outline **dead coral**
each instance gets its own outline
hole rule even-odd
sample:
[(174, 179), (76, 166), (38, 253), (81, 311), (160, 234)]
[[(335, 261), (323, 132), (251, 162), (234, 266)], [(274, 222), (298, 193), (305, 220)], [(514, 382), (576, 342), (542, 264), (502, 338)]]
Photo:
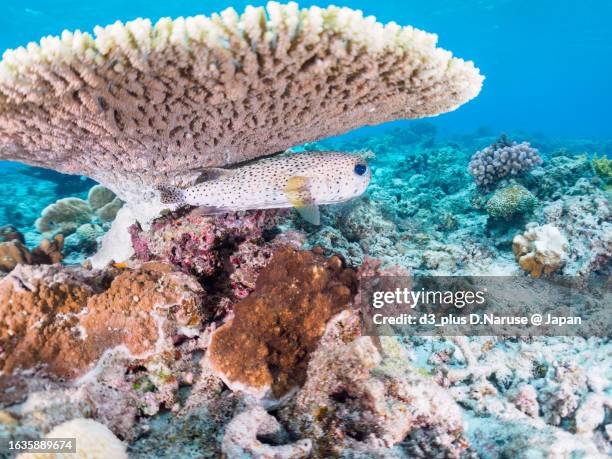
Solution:
[(348, 306), (356, 292), (357, 280), (355, 272), (344, 267), (338, 256), (328, 259), (310, 252), (286, 248), (278, 252), (266, 267), (260, 273), (253, 293), (234, 306), (234, 318), (214, 333), (208, 353), (211, 364), (231, 388), (244, 389), (262, 397), (270, 389), (277, 399), (304, 382), (310, 353), (314, 351), (329, 319)]
[(407, 357), (394, 337), (383, 337), (378, 347), (370, 337), (360, 336), (360, 320), (354, 312), (346, 310), (330, 322), (318, 348), (311, 357), (305, 384), (288, 404), (280, 410), (279, 417), (289, 429), (301, 437), (312, 438), (315, 457), (427, 457), (459, 457), (468, 445), (463, 435), (462, 419), (459, 408), (449, 395), (431, 379), (423, 377), (407, 364)]
[(226, 426), (222, 444), (222, 450), (229, 458), (248, 457), (263, 457), (290, 459), (296, 459), (309, 456), (312, 448), (312, 443), (308, 439), (285, 445), (272, 445), (264, 443), (258, 439), (258, 436), (271, 435), (275, 434), (282, 428), (276, 419), (259, 406), (255, 406), (239, 414)]

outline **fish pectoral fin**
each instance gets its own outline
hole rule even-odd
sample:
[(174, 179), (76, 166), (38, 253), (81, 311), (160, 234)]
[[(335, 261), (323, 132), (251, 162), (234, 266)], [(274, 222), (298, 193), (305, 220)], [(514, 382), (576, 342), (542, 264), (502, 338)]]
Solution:
[(205, 182), (215, 180), (219, 178), (224, 177), (231, 176), (234, 172), (233, 170), (220, 168), (205, 168), (201, 169), (201, 173), (196, 180), (195, 184), (199, 184)]
[(310, 178), (303, 176), (293, 176), (288, 181), (284, 191), (289, 201), (303, 218), (305, 220), (315, 225), (320, 225), (320, 212), (311, 193), (310, 186)]
[(295, 208), (302, 218), (308, 222), (314, 225), (320, 225), (320, 216), (319, 207), (316, 205), (309, 205), (302, 207), (295, 207)]

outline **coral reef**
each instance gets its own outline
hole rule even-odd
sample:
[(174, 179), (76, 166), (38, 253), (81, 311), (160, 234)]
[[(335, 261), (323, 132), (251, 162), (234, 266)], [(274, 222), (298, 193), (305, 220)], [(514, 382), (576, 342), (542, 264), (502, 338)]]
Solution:
[(537, 204), (537, 200), (531, 192), (521, 185), (513, 185), (497, 190), (485, 204), (485, 208), (487, 212), (491, 217), (504, 219), (508, 220), (518, 215), (522, 215), (531, 212)]
[(484, 188), (489, 188), (495, 184), (501, 179), (507, 176), (514, 176), (527, 171), (543, 162), (539, 155), (537, 150), (531, 147), (528, 142), (517, 143), (508, 139), (506, 136), (501, 136), (496, 142), (482, 150), (475, 153), (472, 157), (468, 166), (468, 171), (478, 185)]
[(212, 367), (230, 388), (240, 389), (260, 398), (265, 396), (271, 399), (279, 399), (304, 382), (309, 356), (315, 349), (328, 321), (336, 314), (348, 306), (357, 289), (357, 278), (352, 270), (344, 268), (338, 256), (327, 260), (310, 252), (297, 252), (293, 249), (284, 249), (277, 252), (266, 267), (259, 274), (255, 289), (248, 297), (234, 305), (232, 319), (213, 333), (208, 355)]
[(353, 312), (346, 311), (329, 323), (320, 345), (309, 363), (306, 383), (279, 413), (281, 419), (302, 436), (314, 437), (313, 448), (316, 457), (332, 457), (338, 455), (369, 457), (430, 457), (435, 454), (457, 457), (469, 446), (462, 435), (463, 428), (459, 408), (448, 394), (406, 365), (404, 352), (394, 338), (382, 338), (382, 350), (378, 349), (370, 337), (359, 337), (359, 320)]
[[(299, 9), (297, 4), (269, 2), (266, 8), (248, 6), (241, 15), (231, 8), (219, 14), (176, 19), (162, 18), (155, 25), (145, 19), (95, 28), (94, 34), (64, 31), (61, 37), (47, 37), (37, 44), (6, 51), (0, 64), (0, 158), (90, 177), (114, 192), (127, 205), (115, 231), (122, 233), (137, 220), (146, 225), (164, 209), (158, 190), (159, 185), (191, 185), (197, 180), (201, 167), (216, 167), (239, 163), (363, 126), (399, 119), (421, 118), (452, 111), (478, 95), (484, 78), (471, 61), (465, 61), (436, 46), (438, 36), (392, 22), (384, 25), (358, 11), (336, 7)], [(132, 256), (125, 237), (104, 240), (109, 247), (91, 262), (97, 267)], [(125, 78), (131, 72), (139, 77)], [(327, 123), (319, 122), (324, 113)]]
[[(476, 274), (525, 276), (511, 249), (517, 231), (519, 263), (528, 266), (532, 275), (575, 276), (586, 282), (592, 274), (610, 274), (612, 247), (612, 214), (608, 195), (589, 158), (593, 151), (604, 152), (606, 147), (593, 141), (567, 142), (568, 151), (561, 151), (562, 141), (520, 134), (547, 159), (527, 174), (506, 175), (486, 191), (475, 183), (465, 169), (472, 153), (495, 141), (486, 129), (464, 137), (438, 138), (431, 124), (411, 124), (364, 138), (351, 137), (307, 145), (308, 149), (356, 150), (369, 156), (374, 176), (367, 195), (354, 202), (323, 209), (320, 228), (305, 224), (292, 213), (272, 211), (203, 216), (190, 207), (171, 212), (147, 224), (130, 224), (132, 259), (99, 270), (78, 266), (18, 265), (0, 283), (0, 440), (41, 438), (63, 423), (84, 417), (105, 425), (125, 445), (130, 457), (334, 457), (610, 457), (610, 340), (604, 335), (552, 337), (439, 336), (365, 337), (355, 307), (363, 299), (355, 280), (371, 276), (448, 275)], [(95, 240), (110, 226), (97, 213), (118, 200), (97, 186), (87, 202), (93, 216), (67, 236)], [(0, 231), (1, 244), (21, 244), (20, 231), (29, 247), (34, 247), (32, 233), (15, 223)], [(537, 294), (542, 305), (556, 302), (558, 297)]]
[(534, 225), (528, 225), (525, 233), (514, 236), (512, 248), (517, 261), (522, 269), (530, 273), (533, 277), (538, 278), (543, 274), (548, 275), (560, 269), (566, 262), (568, 258), (568, 251), (569, 245), (566, 237), (562, 235), (558, 228), (549, 224), (541, 226)]

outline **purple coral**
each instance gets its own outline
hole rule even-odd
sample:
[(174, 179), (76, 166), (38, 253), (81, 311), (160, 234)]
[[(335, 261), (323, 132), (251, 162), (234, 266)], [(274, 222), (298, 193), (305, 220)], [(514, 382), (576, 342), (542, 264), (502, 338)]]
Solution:
[(468, 173), (473, 176), (476, 183), (483, 188), (488, 188), (493, 184), (497, 182), (504, 177), (509, 175), (514, 176), (527, 171), (533, 167), (543, 162), (536, 149), (532, 148), (528, 142), (518, 143), (510, 140), (506, 135), (502, 135), (498, 140), (491, 145), (475, 153), (472, 157), (468, 166)]

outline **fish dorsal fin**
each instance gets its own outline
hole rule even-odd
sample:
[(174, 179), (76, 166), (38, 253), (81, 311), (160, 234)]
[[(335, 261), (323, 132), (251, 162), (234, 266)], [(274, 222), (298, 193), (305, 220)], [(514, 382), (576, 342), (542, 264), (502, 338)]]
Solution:
[(230, 169), (216, 168), (205, 168), (201, 170), (201, 173), (196, 180), (195, 184), (199, 184), (205, 182), (215, 180), (224, 177), (231, 176), (235, 171)]
[(315, 225), (320, 225), (320, 216), (319, 209), (315, 202), (310, 189), (310, 181), (308, 177), (300, 176), (293, 176), (288, 181), (284, 191), (289, 201), (303, 218), (307, 221)]

